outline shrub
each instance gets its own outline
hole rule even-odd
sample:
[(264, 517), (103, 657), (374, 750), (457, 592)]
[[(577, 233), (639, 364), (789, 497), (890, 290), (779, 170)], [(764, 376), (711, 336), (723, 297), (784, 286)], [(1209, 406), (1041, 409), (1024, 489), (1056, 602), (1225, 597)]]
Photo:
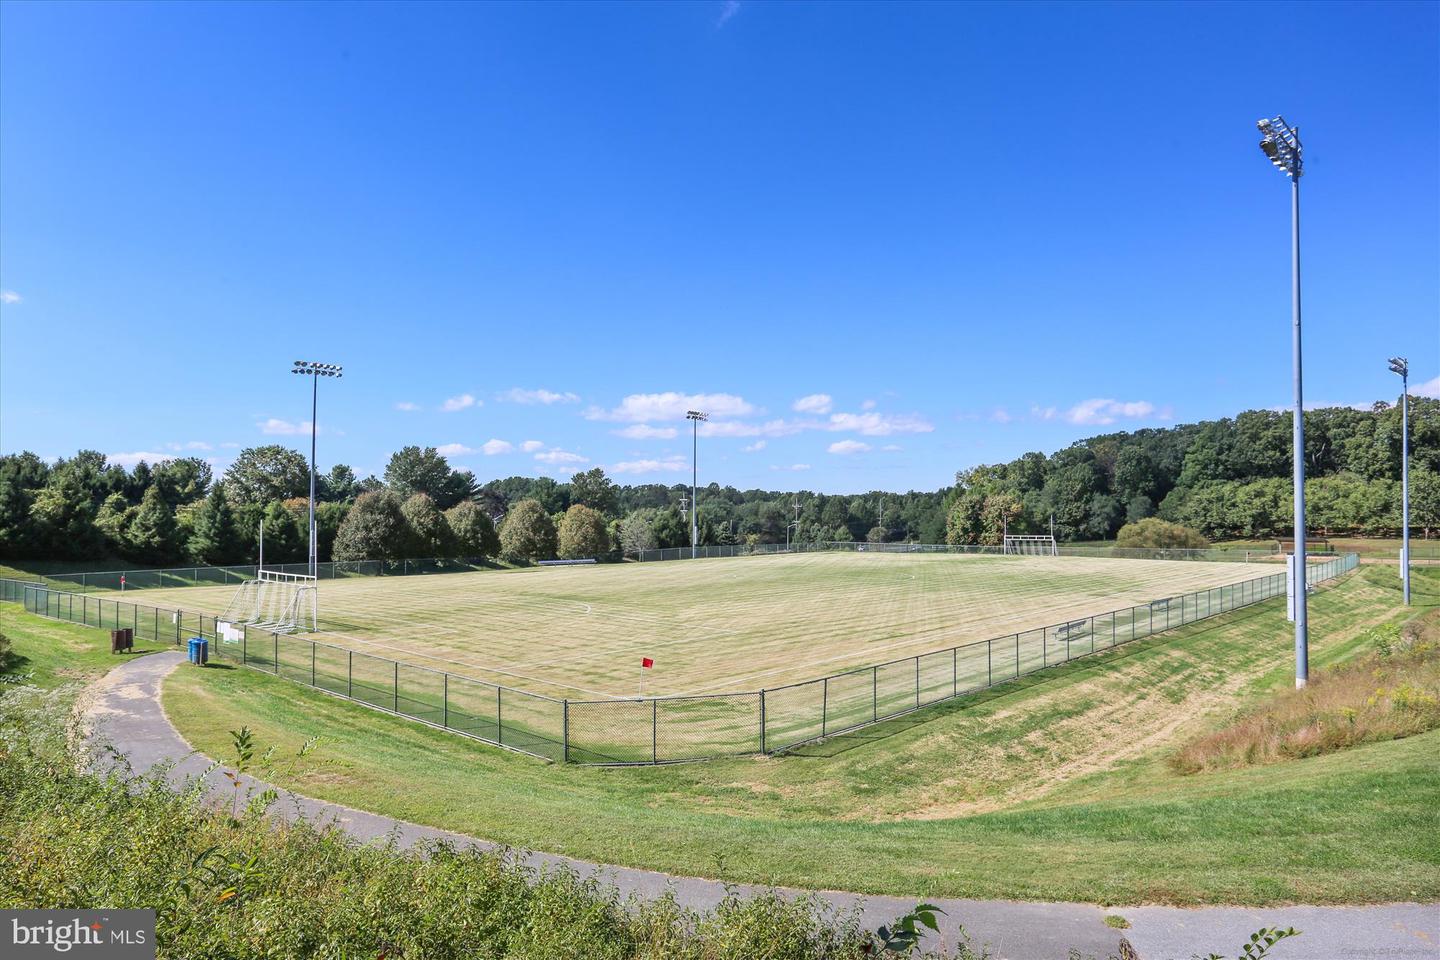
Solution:
[(1203, 549), (1209, 546), (1208, 540), (1195, 530), (1154, 517), (1148, 517), (1132, 523), (1128, 523), (1119, 530), (1116, 543), (1118, 547), (1160, 549)]
[(399, 497), (391, 491), (383, 489), (360, 495), (340, 526), (333, 550), (334, 559), (338, 561), (400, 558), (408, 544), (407, 526)]

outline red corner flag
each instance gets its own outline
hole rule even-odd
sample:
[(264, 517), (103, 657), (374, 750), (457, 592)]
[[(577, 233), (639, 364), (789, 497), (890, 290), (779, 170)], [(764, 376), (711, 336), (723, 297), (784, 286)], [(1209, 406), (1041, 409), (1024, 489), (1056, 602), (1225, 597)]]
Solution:
[(648, 669), (653, 668), (654, 662), (652, 658), (646, 657), (642, 657), (642, 669)]

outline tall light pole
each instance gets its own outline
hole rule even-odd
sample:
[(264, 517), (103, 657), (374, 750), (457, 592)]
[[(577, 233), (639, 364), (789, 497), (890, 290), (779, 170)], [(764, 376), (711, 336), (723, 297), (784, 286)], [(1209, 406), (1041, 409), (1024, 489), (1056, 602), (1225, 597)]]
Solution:
[(692, 422), (692, 486), (691, 509), (692, 559), (698, 556), (698, 505), (697, 492), (698, 470), (698, 423), (709, 419), (707, 413), (691, 410), (686, 413), (686, 418)]
[(318, 379), (322, 377), (343, 377), (343, 368), (339, 365), (295, 360), (291, 373), (312, 376), (312, 410), (311, 427), (312, 439), (310, 463), (309, 502), (309, 547), (308, 568), (310, 577), (318, 577), (318, 549), (315, 514), (316, 510), (316, 444), (318, 396)]
[(1410, 606), (1409, 521), (1408, 470), (1408, 362), (1406, 358), (1395, 357), (1389, 359), (1389, 369), (1402, 377), (1402, 545), (1400, 555), (1400, 561), (1404, 600), (1405, 605)]
[(1302, 147), (1297, 128), (1293, 128), (1281, 117), (1256, 121), (1262, 136), (1260, 147), (1275, 167), (1290, 178), (1292, 187), (1292, 296), (1293, 414), (1294, 537), (1293, 572), (1296, 673), (1295, 687), (1304, 687), (1308, 680), (1308, 629), (1307, 572), (1305, 542), (1304, 447), (1300, 264), (1300, 216), (1299, 181), (1302, 175)]

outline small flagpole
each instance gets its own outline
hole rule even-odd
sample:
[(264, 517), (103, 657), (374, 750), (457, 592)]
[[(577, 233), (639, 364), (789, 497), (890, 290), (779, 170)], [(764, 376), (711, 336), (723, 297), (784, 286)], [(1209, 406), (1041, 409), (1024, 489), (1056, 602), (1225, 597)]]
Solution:
[(643, 697), (644, 679), (645, 672), (644, 659), (642, 658), (639, 677), (639, 691), (638, 696)]

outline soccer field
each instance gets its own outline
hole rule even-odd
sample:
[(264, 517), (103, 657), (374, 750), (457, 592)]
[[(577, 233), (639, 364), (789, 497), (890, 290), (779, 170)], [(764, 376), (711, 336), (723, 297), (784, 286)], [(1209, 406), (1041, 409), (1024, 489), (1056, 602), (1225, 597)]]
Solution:
[[(1274, 566), (1243, 563), (917, 554), (814, 553), (664, 563), (555, 567), (505, 571), (325, 580), (319, 586), (320, 631), (315, 640), (560, 698), (632, 698), (640, 692), (642, 656), (655, 660), (644, 676), (645, 695), (677, 695), (759, 690), (1076, 618), (1274, 573)], [(126, 600), (210, 614), (222, 612), (236, 589), (233, 585), (131, 591)]]

